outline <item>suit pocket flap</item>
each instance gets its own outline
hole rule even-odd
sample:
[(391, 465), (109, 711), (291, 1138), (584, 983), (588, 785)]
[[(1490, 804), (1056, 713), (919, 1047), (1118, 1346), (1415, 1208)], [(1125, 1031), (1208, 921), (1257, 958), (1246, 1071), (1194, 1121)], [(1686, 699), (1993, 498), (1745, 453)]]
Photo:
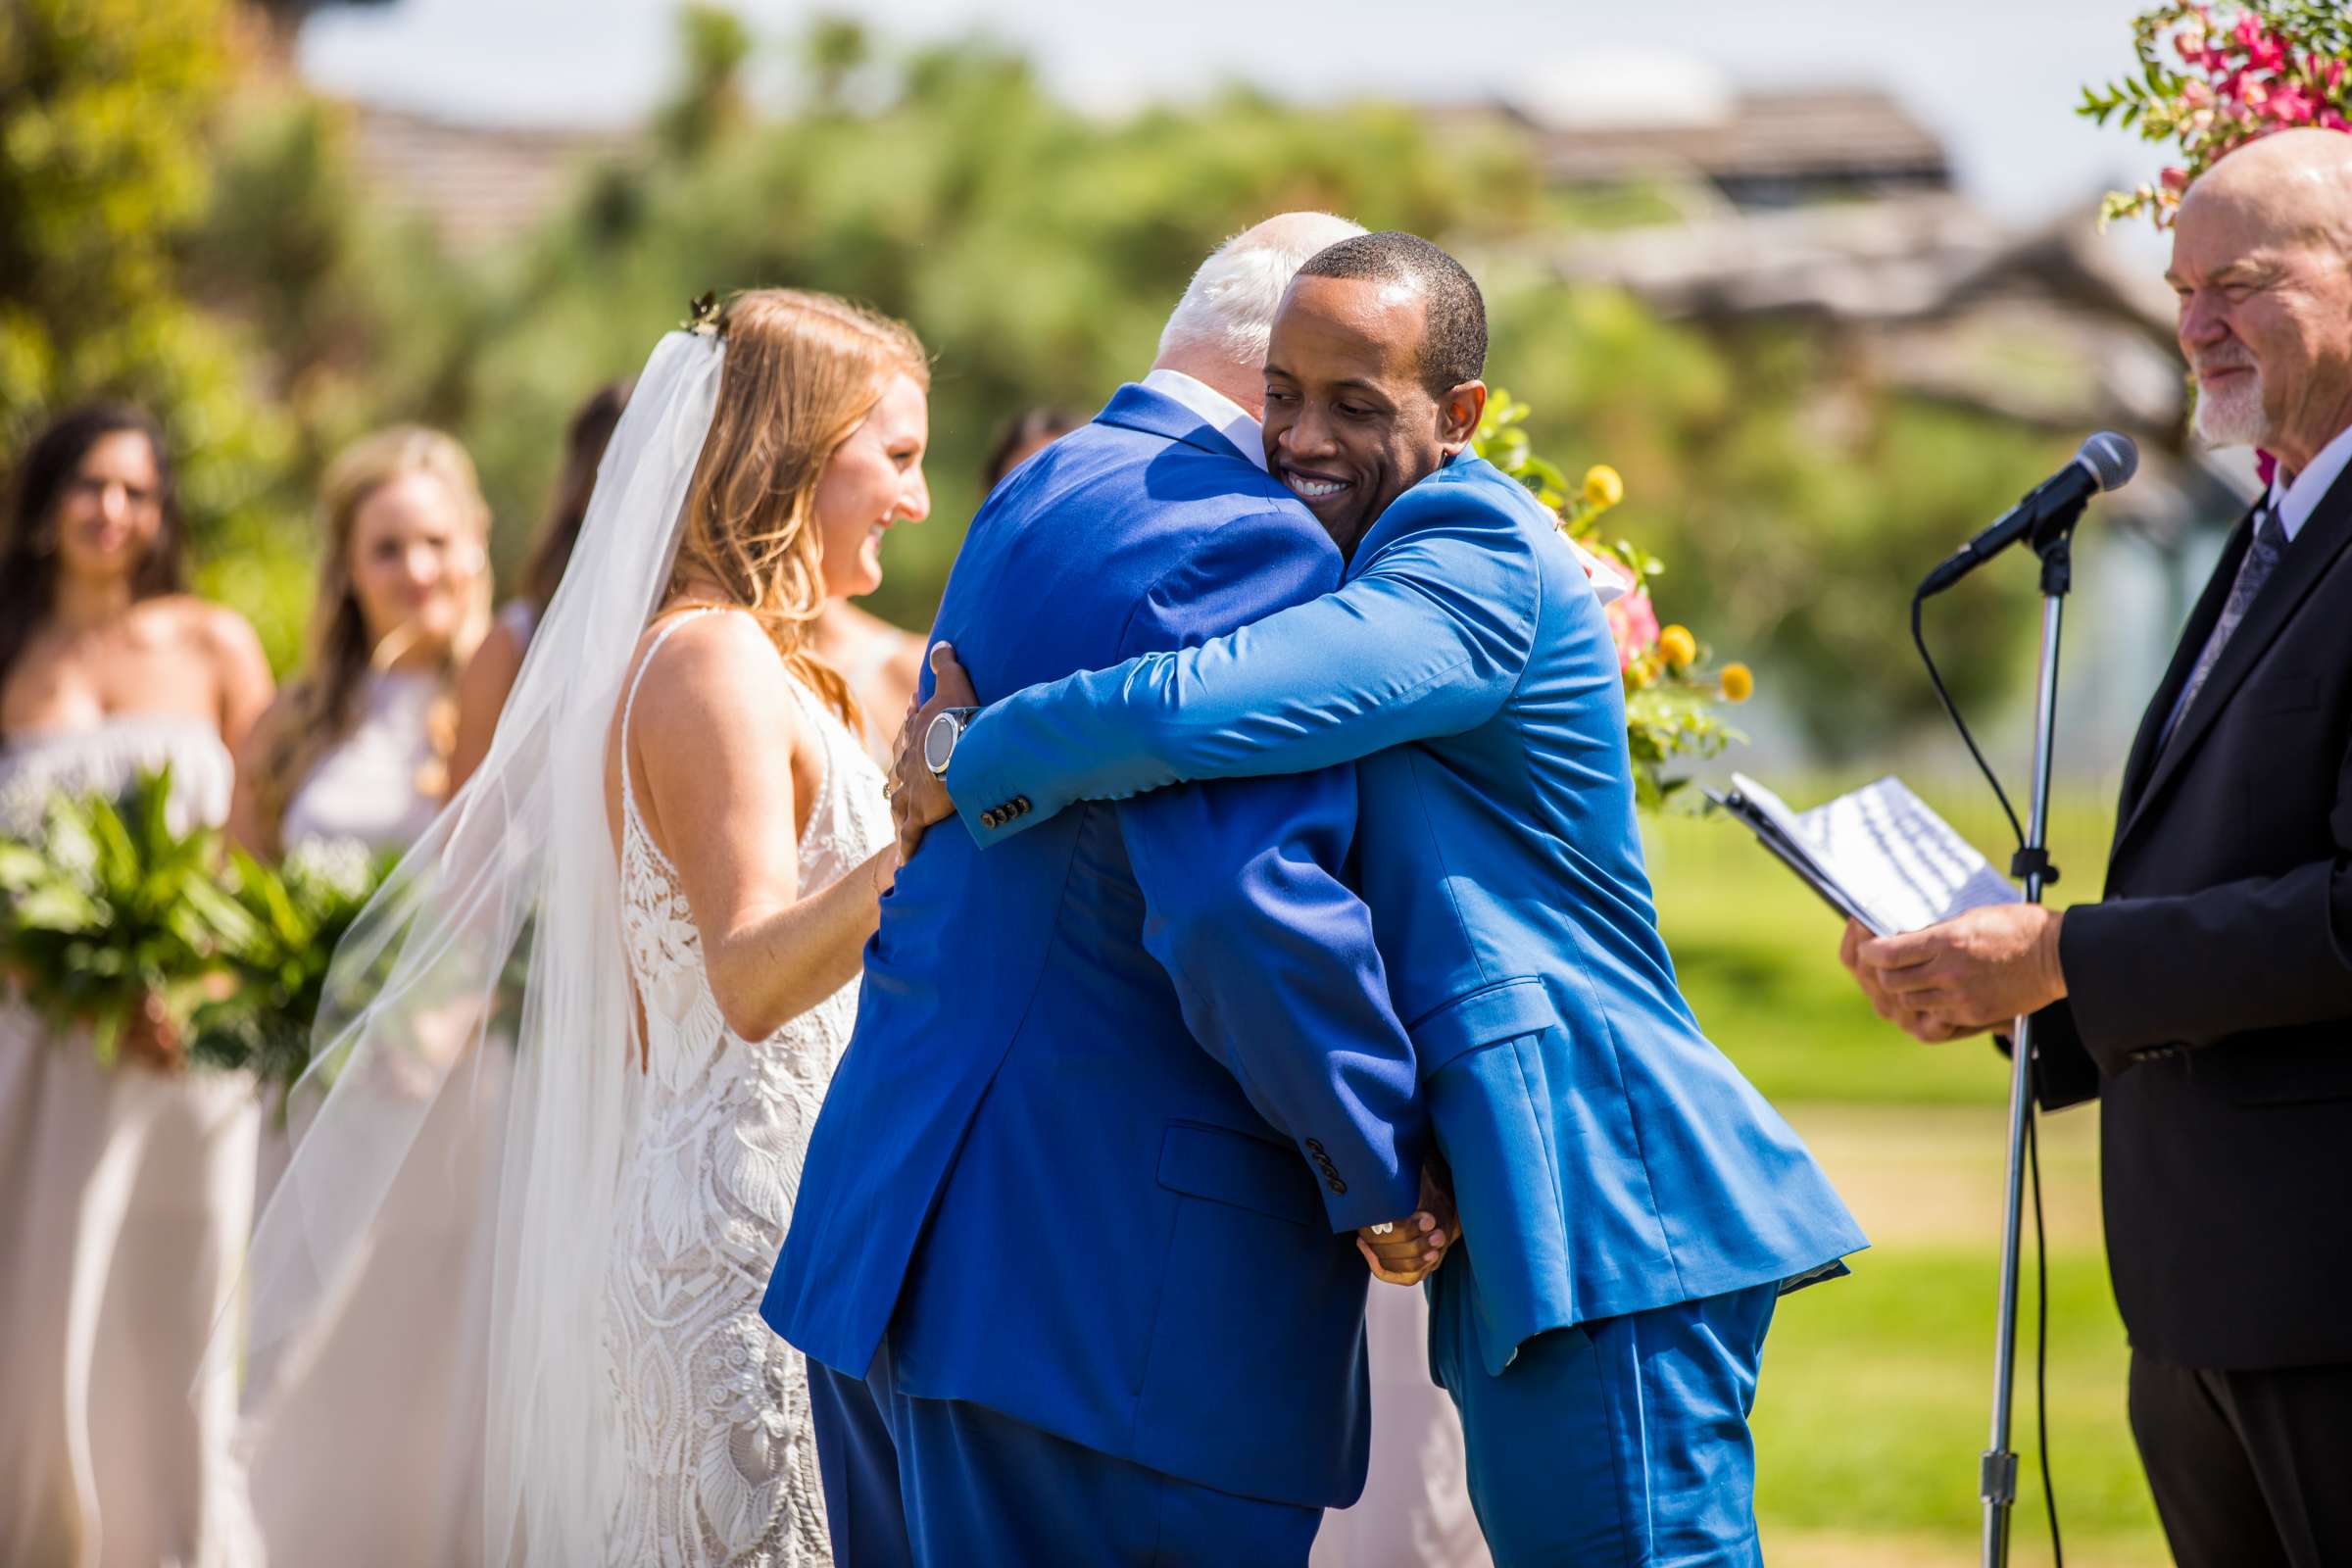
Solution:
[(1181, 1194), (1224, 1203), (1311, 1228), (1321, 1228), (1325, 1214), (1302, 1157), (1288, 1148), (1247, 1134), (1202, 1124), (1179, 1122), (1168, 1125), (1156, 1178), (1161, 1186)]
[(1557, 1022), (1557, 1014), (1541, 977), (1532, 976), (1503, 981), (1457, 998), (1427, 1014), (1407, 1029), (1415, 1049), (1418, 1072), (1425, 1079), (1469, 1051), (1548, 1028)]

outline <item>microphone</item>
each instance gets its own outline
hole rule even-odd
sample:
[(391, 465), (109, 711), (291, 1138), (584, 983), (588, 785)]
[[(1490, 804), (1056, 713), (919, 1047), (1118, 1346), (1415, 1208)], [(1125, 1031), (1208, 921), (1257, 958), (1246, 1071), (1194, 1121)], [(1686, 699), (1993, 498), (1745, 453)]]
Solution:
[(2133, 476), (2139, 456), (2132, 440), (2110, 430), (2090, 436), (2066, 467), (2022, 498), (2018, 505), (1933, 569), (1923, 581), (1916, 597), (1924, 599), (1948, 589), (1987, 560), (2030, 534), (2037, 538), (2072, 525), (2092, 495), (2121, 487)]

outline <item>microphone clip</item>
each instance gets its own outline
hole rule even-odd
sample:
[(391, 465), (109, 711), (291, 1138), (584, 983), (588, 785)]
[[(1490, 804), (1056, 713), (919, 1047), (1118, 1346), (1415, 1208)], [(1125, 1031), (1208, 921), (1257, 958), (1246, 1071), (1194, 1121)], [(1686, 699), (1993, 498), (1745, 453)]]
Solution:
[(2038, 875), (2043, 886), (2056, 885), (2060, 879), (2060, 873), (2045, 848), (2021, 849), (2012, 856), (2010, 871), (2013, 878), (2022, 881)]

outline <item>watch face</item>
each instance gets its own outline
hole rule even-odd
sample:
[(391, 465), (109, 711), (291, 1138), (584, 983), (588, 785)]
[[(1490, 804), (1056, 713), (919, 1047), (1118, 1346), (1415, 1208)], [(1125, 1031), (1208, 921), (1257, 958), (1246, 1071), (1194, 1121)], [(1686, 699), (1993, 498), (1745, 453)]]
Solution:
[(926, 729), (923, 746), (924, 760), (928, 768), (935, 774), (945, 773), (962, 726), (954, 712), (943, 712), (936, 715)]

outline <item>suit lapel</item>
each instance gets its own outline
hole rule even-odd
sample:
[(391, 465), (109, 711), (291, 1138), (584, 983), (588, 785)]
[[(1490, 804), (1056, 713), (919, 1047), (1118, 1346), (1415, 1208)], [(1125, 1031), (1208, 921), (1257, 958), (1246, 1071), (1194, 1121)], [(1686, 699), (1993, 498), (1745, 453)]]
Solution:
[[(2114, 842), (2118, 851), (2169, 782), (2185, 766), (2227, 704), (2352, 539), (2352, 483), (2340, 477), (2287, 549), (2230, 640), (2169, 743), (2157, 757)], [(2225, 599), (2251, 536), (2243, 524), (2230, 554), (2228, 575), (2218, 573), (2195, 618), (2208, 636), (2220, 610), (2211, 602), (2216, 587)], [(2167, 694), (2177, 692), (2185, 658), (2191, 666), (2203, 636), (2184, 639), (2165, 687)], [(2159, 734), (2170, 705), (2152, 708), (2149, 716)], [(2151, 742), (2144, 722), (2142, 742)]]

